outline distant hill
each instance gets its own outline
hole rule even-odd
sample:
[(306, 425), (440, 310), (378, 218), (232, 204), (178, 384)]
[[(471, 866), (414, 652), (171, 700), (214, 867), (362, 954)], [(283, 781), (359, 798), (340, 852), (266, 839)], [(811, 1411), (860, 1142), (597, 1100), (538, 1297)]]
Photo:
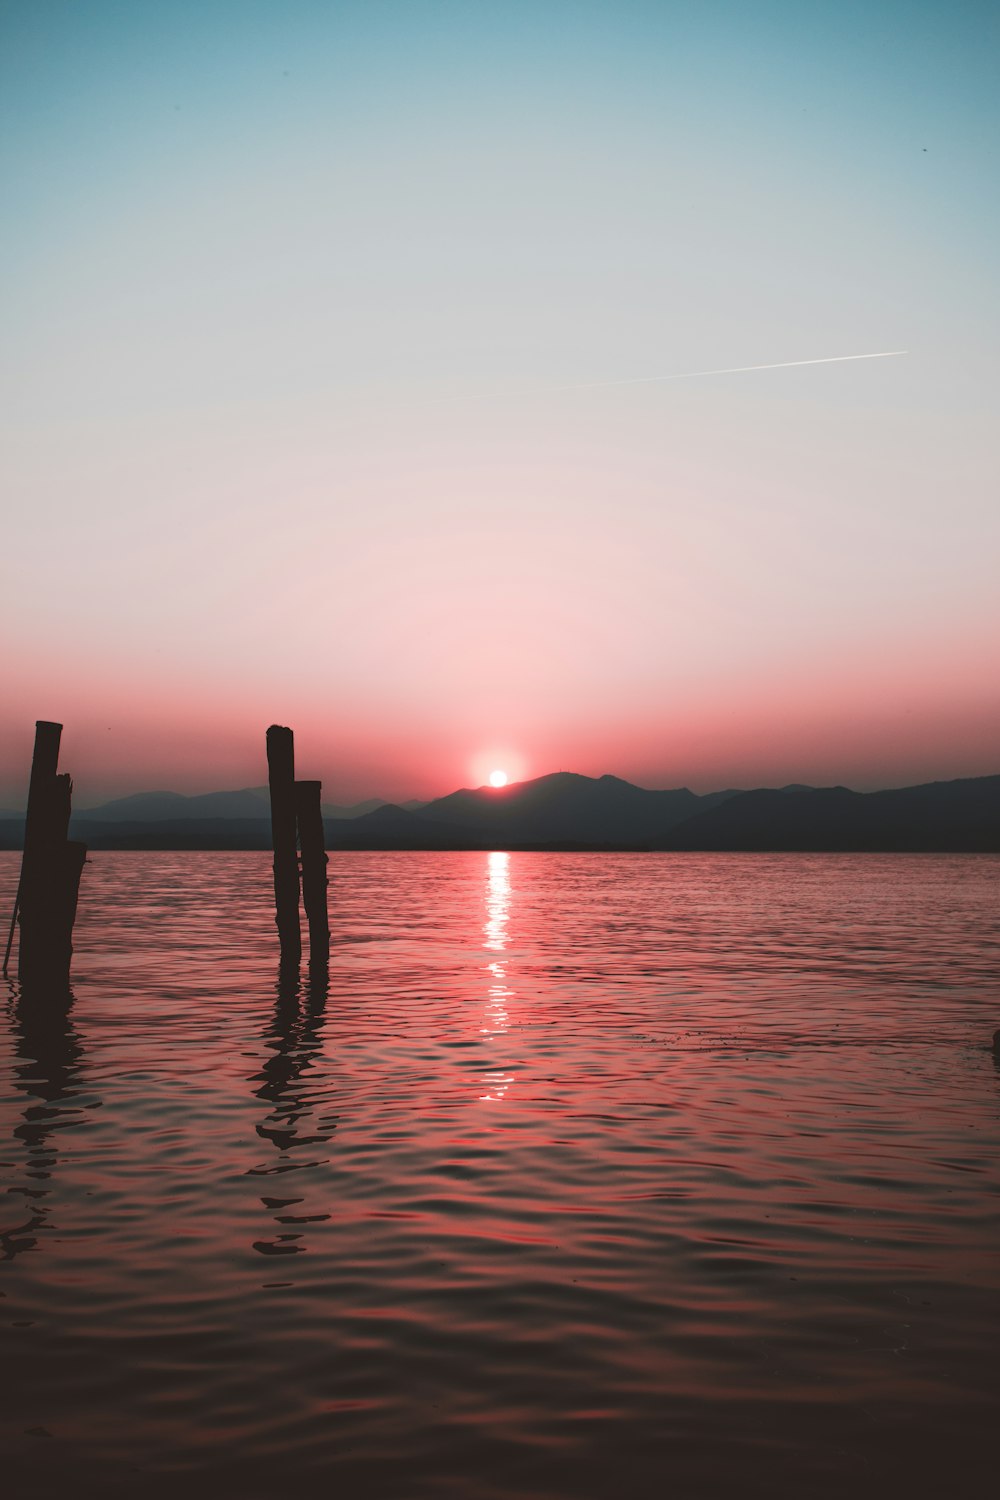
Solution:
[(859, 794), (842, 787), (818, 789), (755, 790), (728, 799), (724, 805), (701, 811), (656, 842), (658, 848), (678, 850), (779, 851), (1000, 852), (1000, 775), (927, 784), (895, 790)]
[[(266, 786), (188, 796), (173, 792), (161, 791), (135, 794), (76, 812), (73, 819), (76, 823), (118, 821), (126, 820), (146, 822), (173, 819), (270, 818), (269, 792)], [(362, 816), (385, 804), (383, 800), (375, 798), (352, 805), (323, 804), (323, 817), (329, 819), (350, 819)]]
[(387, 804), (382, 799), (374, 798), (352, 805), (340, 805), (329, 803), (322, 804), (322, 814), (325, 819), (336, 820), (344, 819), (349, 820), (364, 816)]
[(565, 771), (499, 789), (485, 788), (462, 790), (427, 803), (416, 816), (483, 832), (515, 842), (571, 841), (642, 845), (658, 837), (697, 812), (717, 805), (737, 793), (726, 791), (700, 797), (686, 788), (651, 792), (611, 775), (593, 778)]
[(454, 849), (483, 847), (488, 837), (461, 827), (421, 817), (407, 808), (392, 804), (383, 804), (373, 811), (352, 820), (341, 820), (325, 824), (328, 849)]
[(503, 847), (546, 849), (585, 849), (635, 846), (628, 842), (596, 839), (578, 832), (575, 837), (555, 832), (540, 825), (536, 828), (526, 826), (516, 834), (498, 832), (471, 822), (449, 822), (415, 813), (399, 806), (387, 804), (360, 819), (326, 825), (328, 849), (488, 850)]
[(141, 793), (113, 800), (95, 807), (74, 812), (74, 823), (131, 821), (138, 822), (224, 818), (238, 818), (271, 817), (267, 787), (189, 796), (167, 791)]

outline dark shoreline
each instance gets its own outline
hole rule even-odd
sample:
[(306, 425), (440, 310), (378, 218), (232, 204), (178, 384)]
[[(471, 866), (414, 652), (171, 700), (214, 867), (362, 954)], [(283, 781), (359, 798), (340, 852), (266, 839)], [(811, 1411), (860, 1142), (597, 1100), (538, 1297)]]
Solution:
[[(797, 843), (759, 842), (723, 845), (606, 842), (577, 840), (513, 840), (485, 835), (477, 839), (407, 841), (397, 838), (337, 838), (327, 826), (327, 852), (509, 852), (603, 854), (638, 854), (665, 853), (885, 855), (1000, 854), (1000, 841), (994, 838), (934, 842), (917, 840), (870, 843), (826, 842)], [(208, 830), (189, 831), (144, 828), (133, 831), (96, 831), (94, 825), (82, 825), (79, 832), (86, 832), (90, 852), (272, 852), (268, 826), (251, 832)], [(20, 852), (23, 846), (22, 826), (0, 822), (0, 852)]]

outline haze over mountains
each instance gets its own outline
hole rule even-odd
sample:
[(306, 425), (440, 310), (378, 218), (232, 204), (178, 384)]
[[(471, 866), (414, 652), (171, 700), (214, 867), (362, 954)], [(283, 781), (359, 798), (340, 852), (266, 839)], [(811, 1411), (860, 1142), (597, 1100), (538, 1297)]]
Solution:
[[(348, 807), (323, 804), (327, 843), (330, 849), (610, 848), (667, 850), (908, 851), (1000, 851), (1000, 775), (860, 794), (843, 787), (724, 790), (700, 796), (687, 789), (646, 790), (609, 774), (596, 778), (560, 772), (502, 788), (463, 789), (426, 803), (388, 804), (375, 799)], [(75, 814), (71, 830), (92, 848), (265, 849), (271, 846), (267, 787), (189, 797), (170, 792), (150, 792), (123, 798)], [(21, 815), (0, 816), (0, 848), (19, 848), (23, 826)]]
[[(158, 791), (134, 794), (79, 811), (75, 815), (76, 821), (155, 821), (171, 819), (236, 818), (270, 818), (269, 789), (265, 786), (188, 796), (168, 791)], [(384, 799), (374, 798), (353, 805), (323, 804), (322, 811), (325, 819), (357, 818), (384, 805)], [(420, 802), (407, 802), (404, 806), (409, 809), (421, 806)]]

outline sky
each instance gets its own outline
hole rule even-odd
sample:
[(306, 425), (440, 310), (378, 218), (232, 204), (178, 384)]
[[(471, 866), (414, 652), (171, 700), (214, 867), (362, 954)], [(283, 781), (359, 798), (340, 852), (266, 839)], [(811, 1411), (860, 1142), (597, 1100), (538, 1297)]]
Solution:
[[(505, 768), (514, 780), (562, 769), (696, 789), (805, 782), (868, 788), (1000, 771), (1000, 511), (997, 482), (1000, 10), (990, 3), (855, 0), (601, 0), (465, 0), (0, 0), (2, 456), (0, 805), (15, 805), (25, 790), (35, 719), (58, 719), (79, 805), (146, 788), (200, 791), (262, 783), (267, 724), (295, 727), (299, 775), (323, 777), (325, 799), (433, 797)], [(665, 380), (649, 377), (897, 350), (897, 357)]]

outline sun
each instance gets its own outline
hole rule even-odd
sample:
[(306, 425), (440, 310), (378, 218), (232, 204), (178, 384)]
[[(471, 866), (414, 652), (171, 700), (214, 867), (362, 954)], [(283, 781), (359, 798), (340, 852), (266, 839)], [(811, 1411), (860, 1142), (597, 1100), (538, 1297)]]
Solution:
[(508, 775), (504, 770), (496, 769), (490, 772), (488, 780), (490, 785), (495, 788), (500, 788), (506, 785), (508, 781)]

